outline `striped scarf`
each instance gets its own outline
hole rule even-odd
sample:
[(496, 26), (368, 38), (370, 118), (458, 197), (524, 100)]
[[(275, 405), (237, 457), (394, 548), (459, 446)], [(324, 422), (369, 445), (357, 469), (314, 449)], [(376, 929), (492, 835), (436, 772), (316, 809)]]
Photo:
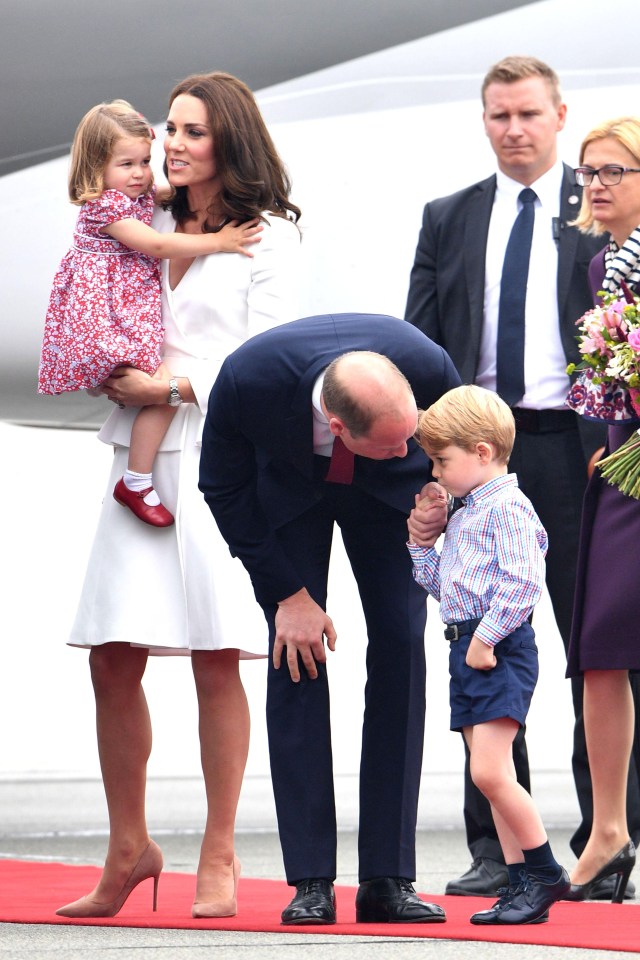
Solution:
[(622, 282), (633, 287), (640, 283), (640, 226), (635, 228), (625, 242), (622, 247), (618, 247), (612, 237), (605, 251), (605, 266), (606, 272), (602, 287), (606, 292), (619, 293), (622, 289)]

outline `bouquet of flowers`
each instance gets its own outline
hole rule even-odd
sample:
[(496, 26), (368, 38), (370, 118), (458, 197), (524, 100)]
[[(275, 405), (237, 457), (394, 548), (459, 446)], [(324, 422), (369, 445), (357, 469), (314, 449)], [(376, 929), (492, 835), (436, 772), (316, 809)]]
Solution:
[[(570, 375), (577, 371), (578, 375), (567, 398), (567, 405), (585, 417), (608, 422), (640, 422), (640, 300), (625, 287), (623, 300), (611, 294), (601, 293), (602, 303), (586, 313), (577, 323), (580, 333), (578, 340), (582, 361), (578, 364), (570, 364), (566, 371)], [(636, 431), (632, 437), (612, 454), (597, 464), (605, 478), (626, 494), (640, 500), (640, 432)]]

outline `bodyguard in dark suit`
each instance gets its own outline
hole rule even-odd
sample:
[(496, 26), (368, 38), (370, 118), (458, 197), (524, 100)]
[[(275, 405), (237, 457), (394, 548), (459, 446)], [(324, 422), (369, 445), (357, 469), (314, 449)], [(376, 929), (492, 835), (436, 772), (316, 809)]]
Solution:
[[(336, 828), (330, 732), (329, 695), (323, 638), (333, 650), (336, 632), (325, 610), (332, 531), (338, 523), (360, 594), (368, 632), (367, 668), (360, 776), (359, 889), (356, 905), (359, 921), (431, 922), (444, 920), (442, 909), (418, 899), (410, 883), (415, 877), (415, 834), (424, 727), (425, 689), (424, 632), (426, 614), (424, 594), (414, 582), (406, 546), (406, 521), (416, 494), (429, 478), (429, 461), (413, 440), (417, 419), (416, 404), (426, 407), (460, 381), (445, 351), (403, 321), (385, 316), (348, 314), (312, 317), (276, 328), (248, 341), (225, 360), (213, 389), (203, 435), (200, 486), (230, 550), (244, 562), (269, 625), (271, 652), (268, 678), (267, 719), (273, 784), (287, 880), (298, 892), (283, 914), (283, 923), (334, 923), (333, 881), (336, 874)], [(353, 476), (332, 479), (338, 453), (346, 450)], [(444, 517), (438, 516), (433, 532), (443, 524)]]
[[(585, 421), (563, 405), (569, 386), (566, 364), (579, 360), (575, 323), (592, 305), (587, 276), (589, 263), (600, 242), (569, 225), (580, 209), (581, 192), (570, 168), (557, 160), (557, 133), (564, 127), (566, 108), (561, 99), (557, 75), (547, 65), (528, 57), (508, 57), (491, 68), (482, 87), (485, 129), (497, 158), (498, 174), (426, 205), (411, 277), (405, 318), (448, 351), (463, 381), (498, 390), (512, 407), (518, 432), (509, 468), (518, 474), (520, 487), (531, 500), (549, 536), (547, 584), (558, 628), (566, 648), (570, 634), (582, 498), (586, 484), (588, 460), (605, 439), (601, 426)], [(507, 878), (488, 803), (471, 783), (467, 765), (465, 781), (465, 824), (473, 863), (468, 873), (447, 885), (447, 893), (493, 895)], [(523, 314), (521, 369), (522, 389), (509, 397), (502, 390), (499, 353), (510, 335), (504, 330), (502, 296), (513, 293), (520, 280), (522, 284)], [(592, 810), (591, 787), (582, 722), (582, 684), (578, 680), (573, 687), (575, 715), (573, 770), (583, 821), (571, 841), (578, 856), (590, 835)], [(534, 219), (529, 259), (520, 277), (506, 276), (511, 231), (528, 200), (533, 201)], [(513, 746), (518, 780), (529, 790), (529, 770), (523, 731)], [(519, 358), (509, 338), (507, 373), (511, 376)]]

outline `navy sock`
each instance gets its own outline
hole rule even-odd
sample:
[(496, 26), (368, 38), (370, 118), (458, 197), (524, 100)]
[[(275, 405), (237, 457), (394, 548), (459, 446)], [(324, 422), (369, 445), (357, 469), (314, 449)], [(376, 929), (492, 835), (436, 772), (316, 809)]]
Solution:
[(538, 847), (528, 850), (524, 850), (523, 854), (528, 875), (537, 880), (547, 883), (553, 883), (559, 880), (562, 872), (562, 867), (557, 862), (553, 855), (548, 841)]
[(526, 873), (526, 866), (524, 862), (518, 862), (520, 863), (508, 864), (507, 865), (509, 880), (510, 889), (516, 886), (521, 882), (521, 873)]

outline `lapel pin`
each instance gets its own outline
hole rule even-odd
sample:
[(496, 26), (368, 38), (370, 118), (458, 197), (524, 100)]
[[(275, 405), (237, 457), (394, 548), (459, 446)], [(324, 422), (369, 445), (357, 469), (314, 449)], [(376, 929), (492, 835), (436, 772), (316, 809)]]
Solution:
[(578, 196), (574, 195), (570, 195), (568, 198), (568, 203), (571, 205), (575, 205), (579, 203), (580, 202), (580, 198)]

